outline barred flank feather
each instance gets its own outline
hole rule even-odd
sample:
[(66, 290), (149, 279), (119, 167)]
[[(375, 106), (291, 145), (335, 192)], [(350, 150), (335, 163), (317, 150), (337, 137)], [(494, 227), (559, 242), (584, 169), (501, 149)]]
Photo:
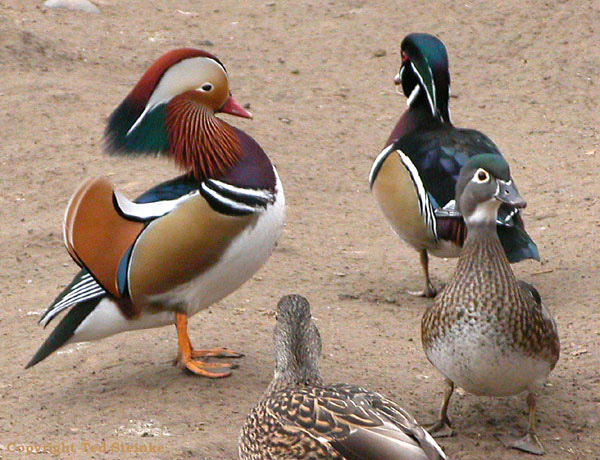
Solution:
[(65, 344), (73, 335), (78, 326), (82, 323), (105, 296), (93, 298), (79, 303), (69, 310), (67, 314), (47, 338), (26, 366), (26, 369), (31, 367), (38, 363), (47, 357), (53, 352)]

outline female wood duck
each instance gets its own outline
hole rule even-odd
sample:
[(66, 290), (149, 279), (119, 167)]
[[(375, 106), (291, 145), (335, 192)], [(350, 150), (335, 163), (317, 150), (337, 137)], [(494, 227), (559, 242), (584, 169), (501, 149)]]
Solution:
[(350, 384), (324, 385), (322, 380), (318, 362), (321, 354), (321, 341), (318, 329), (311, 319), (310, 307), (306, 299), (297, 295), (282, 297), (277, 307), (274, 341), (276, 363), (274, 377), (260, 402), (252, 409), (241, 432), (239, 443), (239, 455), (241, 460), (265, 460), (302, 459), (321, 460), (329, 459), (342, 460), (423, 460), (446, 459), (445, 455), (430, 435), (418, 424), (414, 418), (394, 402), (377, 393)]
[(468, 234), (453, 277), (434, 304), (427, 309), (422, 320), (422, 344), (428, 359), (446, 378), (446, 390), (439, 421), (431, 428), (444, 436), (451, 433), (447, 413), (449, 401), (455, 384), (476, 395), (502, 396), (528, 392), (529, 422), (527, 433), (524, 437), (512, 443), (512, 447), (541, 455), (544, 451), (535, 433), (536, 386), (549, 375), (558, 360), (560, 347), (556, 325), (550, 313), (542, 304), (540, 296), (534, 287), (515, 278), (497, 233), (497, 214), (502, 203), (518, 208), (526, 206), (512, 182), (508, 164), (499, 154), (483, 154), (471, 158), (462, 169), (457, 185), (456, 201), (468, 228)]
[[(403, 92), (408, 98), (408, 108), (397, 123), (384, 148), (373, 164), (369, 178), (371, 190), (390, 225), (399, 236), (418, 251), (425, 278), (425, 290), (409, 293), (434, 298), (436, 291), (429, 278), (428, 252), (439, 257), (458, 257), (466, 236), (466, 228), (463, 218), (455, 209), (454, 192), (460, 169), (470, 157), (487, 152), (501, 157), (501, 152), (489, 138), (479, 131), (455, 128), (451, 121), (449, 108), (450, 78), (446, 49), (442, 42), (434, 36), (414, 33), (407, 36), (401, 44), (402, 65), (394, 80), (396, 85), (402, 85)], [(519, 209), (504, 204), (499, 211), (498, 230), (502, 244), (510, 261), (515, 262), (530, 258), (539, 260), (538, 248), (525, 231)]]
[(150, 189), (132, 202), (116, 191), (106, 177), (86, 181), (75, 193), (67, 208), (64, 224), (64, 240), (70, 255), (82, 269), (42, 316), (40, 323), (45, 326), (63, 310), (68, 312), (27, 365), (32, 366), (66, 343), (95, 340), (125, 331), (175, 324), (179, 340), (178, 361), (194, 374), (215, 378), (229, 376), (231, 364), (202, 362), (203, 357), (239, 357), (243, 355), (224, 348), (194, 351), (187, 333), (188, 318), (239, 288), (266, 262), (281, 232), (284, 218), (284, 194), (276, 171), (260, 146), (245, 133), (214, 116), (219, 112), (247, 118), (252, 116), (230, 96), (227, 70), (215, 56), (200, 50), (187, 48), (170, 51), (155, 62), (110, 117), (105, 134), (107, 150), (111, 153), (129, 155), (160, 152), (170, 156), (186, 174)]

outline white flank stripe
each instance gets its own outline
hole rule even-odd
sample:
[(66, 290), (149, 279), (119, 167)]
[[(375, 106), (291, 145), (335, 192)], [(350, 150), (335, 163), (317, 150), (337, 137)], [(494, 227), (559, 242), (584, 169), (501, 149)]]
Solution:
[(195, 191), (174, 200), (169, 200), (147, 203), (137, 203), (133, 202), (127, 198), (120, 192), (115, 190), (114, 195), (119, 209), (124, 215), (142, 220), (148, 220), (160, 217), (172, 211), (183, 202), (194, 196), (200, 192)]
[(379, 169), (381, 164), (386, 159), (388, 155), (393, 149), (393, 144), (390, 144), (388, 147), (384, 148), (376, 158), (371, 168), (369, 175), (369, 183), (371, 188), (373, 186), (375, 171)]
[(402, 162), (407, 169), (415, 185), (419, 199), (420, 212), (433, 237), (437, 240), (437, 225), (433, 207), (429, 199), (423, 183), (416, 168), (408, 156), (400, 150), (395, 150), (399, 155)]
[(256, 212), (256, 208), (240, 203), (236, 202), (223, 196), (219, 194), (215, 191), (211, 189), (203, 182), (202, 185), (202, 189), (212, 197), (216, 200), (220, 202), (225, 206), (236, 210), (241, 212), (245, 212), (249, 213)]
[(259, 190), (247, 189), (234, 186), (218, 180), (210, 179), (206, 181), (213, 184), (214, 184), (218, 187), (225, 189), (235, 194), (256, 198), (262, 199), (268, 201), (272, 201), (273, 197), (272, 193), (263, 190)]

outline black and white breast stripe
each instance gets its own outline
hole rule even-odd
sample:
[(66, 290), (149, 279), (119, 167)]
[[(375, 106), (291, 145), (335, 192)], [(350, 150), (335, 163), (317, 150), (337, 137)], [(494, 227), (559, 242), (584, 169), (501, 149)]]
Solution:
[(201, 184), (200, 192), (214, 210), (220, 213), (233, 216), (239, 216), (251, 214), (264, 209), (275, 201), (275, 194), (268, 190), (260, 190), (237, 187), (215, 179), (208, 179)]
[(407, 170), (409, 174), (417, 192), (420, 213), (427, 227), (430, 231), (433, 237), (437, 240), (437, 223), (434, 210), (426, 190), (416, 167), (407, 155), (399, 149), (394, 149), (393, 143), (382, 151), (376, 159), (370, 171), (369, 180), (371, 188), (380, 170), (383, 163), (390, 154), (397, 153), (402, 163)]
[(117, 211), (123, 216), (131, 220), (135, 220), (143, 222), (155, 219), (169, 213), (179, 206), (183, 202), (198, 194), (198, 191), (192, 192), (172, 200), (163, 200), (144, 203), (137, 203), (130, 200), (117, 190), (113, 191), (113, 202)]
[(45, 327), (51, 320), (64, 310), (78, 303), (97, 297), (104, 296), (106, 292), (88, 272), (75, 279), (71, 286), (64, 291), (62, 297), (59, 297), (44, 314), (38, 323)]

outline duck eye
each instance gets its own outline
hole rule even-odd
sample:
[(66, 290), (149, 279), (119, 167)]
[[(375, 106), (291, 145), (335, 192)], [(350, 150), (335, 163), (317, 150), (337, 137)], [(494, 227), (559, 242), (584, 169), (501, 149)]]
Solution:
[(478, 183), (484, 183), (488, 181), (489, 181), (489, 176), (488, 172), (482, 169), (478, 169), (474, 177), (474, 181)]
[(405, 51), (401, 51), (401, 58), (403, 62), (404, 62), (408, 61), (408, 56), (406, 52)]
[(213, 85), (209, 83), (204, 83), (206, 84), (202, 85), (201, 90), (207, 92), (211, 91), (213, 89)]

